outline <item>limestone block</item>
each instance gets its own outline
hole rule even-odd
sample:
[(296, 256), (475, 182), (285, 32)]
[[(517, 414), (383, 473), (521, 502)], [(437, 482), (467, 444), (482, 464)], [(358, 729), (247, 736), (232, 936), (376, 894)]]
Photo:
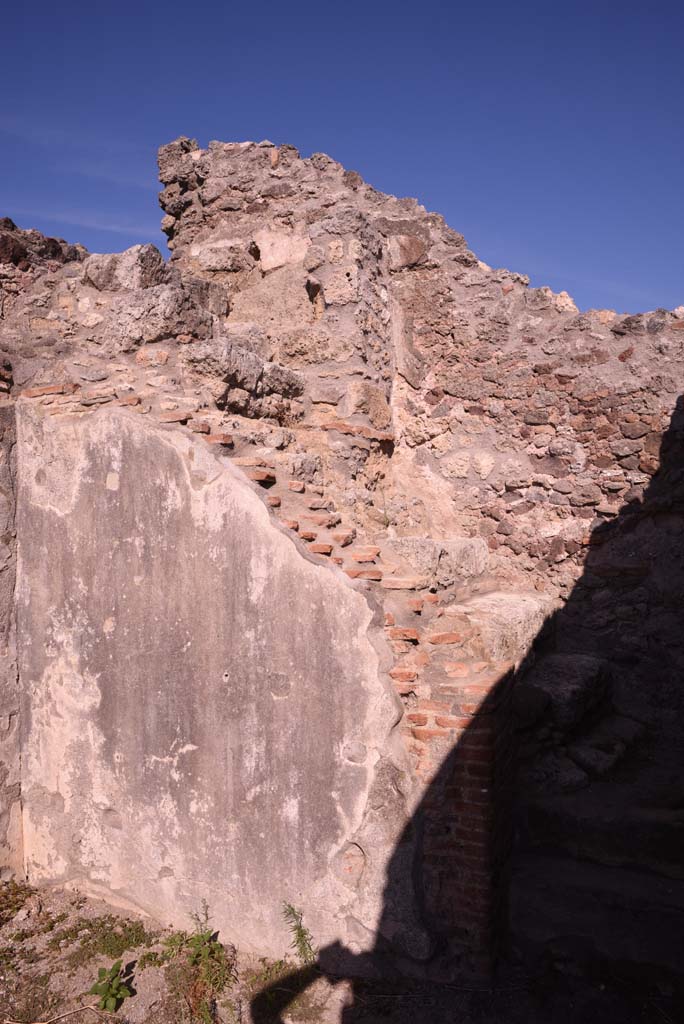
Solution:
[(276, 231), (269, 228), (265, 228), (254, 233), (254, 240), (259, 249), (261, 266), (263, 270), (267, 272), (288, 264), (299, 263), (303, 261), (311, 242), (307, 236), (292, 232)]
[(344, 305), (358, 300), (359, 292), (358, 267), (354, 263), (335, 270), (326, 280), (324, 284), (324, 293), (326, 305)]
[(423, 239), (413, 235), (393, 235), (388, 242), (390, 270), (394, 271), (413, 266), (422, 261), (427, 251), (427, 244)]
[(158, 249), (150, 244), (133, 246), (121, 253), (109, 254), (95, 254), (87, 258), (83, 265), (85, 282), (102, 291), (134, 290), (148, 287), (162, 283), (166, 275), (166, 266)]
[(473, 598), (468, 601), (453, 607), (453, 611), (465, 614), (471, 623), (479, 632), (486, 656), (493, 661), (505, 661), (518, 662), (523, 659), (552, 609), (550, 600), (539, 594), (521, 592), (513, 593), (499, 591)]

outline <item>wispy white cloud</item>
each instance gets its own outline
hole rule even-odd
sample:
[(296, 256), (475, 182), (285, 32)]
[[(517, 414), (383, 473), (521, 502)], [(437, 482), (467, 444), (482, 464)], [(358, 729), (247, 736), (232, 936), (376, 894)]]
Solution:
[(154, 148), (128, 140), (109, 136), (81, 135), (56, 126), (27, 122), (11, 115), (0, 114), (0, 134), (41, 150), (43, 159), (56, 171), (98, 181), (104, 181), (122, 187), (129, 187), (151, 192), (156, 190), (157, 184)]
[(113, 156), (125, 157), (135, 155), (143, 158), (154, 154), (150, 146), (141, 144), (128, 139), (105, 135), (101, 136), (80, 134), (52, 125), (30, 122), (12, 115), (0, 114), (0, 132), (37, 146), (68, 149), (74, 152), (92, 153), (94, 149), (99, 153), (106, 153)]
[(49, 210), (9, 203), (4, 203), (3, 208), (12, 219), (17, 220), (25, 218), (35, 221), (43, 221), (69, 227), (76, 227), (136, 237), (144, 239), (160, 234), (160, 228), (158, 224), (148, 224), (141, 222), (127, 222), (81, 211), (58, 209)]
[(150, 193), (156, 192), (160, 187), (157, 181), (155, 168), (151, 165), (148, 173), (142, 173), (138, 175), (130, 171), (122, 171), (117, 164), (109, 165), (105, 161), (87, 160), (70, 160), (58, 159), (52, 164), (55, 170), (92, 180), (105, 182), (126, 188), (134, 188)]

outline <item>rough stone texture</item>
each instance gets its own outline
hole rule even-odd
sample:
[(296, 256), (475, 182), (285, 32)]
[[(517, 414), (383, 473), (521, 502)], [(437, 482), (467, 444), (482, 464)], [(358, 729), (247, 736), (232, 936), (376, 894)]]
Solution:
[[(225, 287), (232, 317), (261, 325), (277, 359), (303, 371), (313, 398), (326, 382), (328, 406), (356, 421), (383, 427), (352, 396), (359, 383), (390, 403), (395, 451), (378, 487), (377, 466), (368, 459), (348, 500), (358, 502), (359, 485), (367, 487), (366, 508), (357, 511), (367, 522), (379, 508), (400, 534), (481, 536), (489, 544), (491, 567), (512, 586), (529, 577), (549, 592), (566, 594), (579, 574), (587, 532), (594, 516), (614, 517), (624, 500), (638, 496), (656, 469), (659, 440), (675, 402), (684, 362), (683, 310), (622, 317), (608, 310), (580, 314), (568, 296), (530, 288), (522, 276), (484, 266), (468, 251), (463, 238), (412, 200), (398, 200), (377, 192), (322, 154), (303, 161), (291, 147), (213, 143), (204, 151), (181, 139), (162, 150), (162, 201), (175, 266)], [(240, 269), (203, 267), (197, 255), (226, 240), (245, 255)], [(327, 472), (344, 486), (343, 454), (326, 458)], [(320, 423), (327, 411), (320, 399), (306, 418)], [(264, 265), (258, 240), (267, 238), (270, 249)], [(269, 253), (277, 243), (283, 252), (276, 267)], [(332, 380), (347, 380), (343, 395), (334, 391)], [(168, 198), (181, 191), (182, 205)]]
[[(684, 649), (682, 645), (684, 429), (677, 397), (684, 367), (684, 307), (635, 315), (577, 310), (570, 298), (479, 262), (462, 237), (414, 201), (383, 195), (322, 153), (303, 160), (292, 146), (212, 142), (205, 150), (183, 137), (160, 150), (161, 201), (172, 258), (167, 264), (150, 245), (92, 257), (59, 245), (60, 259), (46, 259), (34, 235), (3, 224), (10, 240), (0, 252), (0, 388), (20, 410), (20, 689), (29, 754), (24, 760), (26, 864), (43, 879), (82, 875), (136, 903), (164, 908), (204, 894), (228, 916), (235, 905), (202, 858), (222, 815), (246, 828), (222, 833), (217, 861), (260, 899), (243, 939), (270, 950), (283, 893), (254, 879), (263, 866), (295, 888), (329, 960), (351, 955), (350, 973), (377, 969), (438, 978), (487, 973), (507, 931), (517, 952), (537, 970), (539, 956), (560, 964), (610, 961), (610, 928), (626, 931), (615, 960), (671, 986), (678, 956), (661, 957), (663, 943), (681, 944), (680, 889)], [(39, 758), (58, 745), (61, 787), (85, 772), (91, 819), (105, 858), (99, 862), (56, 797), (48, 829), (36, 826), (49, 773)], [(273, 791), (258, 834), (237, 799), (246, 791), (225, 750), (257, 750), (278, 724), (270, 749), (284, 775), (264, 774)], [(249, 605), (245, 551), (270, 564), (254, 639), (239, 631), (240, 688), (221, 701), (228, 642), (220, 624), (241, 622)], [(191, 511), (209, 487), (225, 488), (226, 508), (244, 510), (211, 546), (209, 525), (195, 532)], [(59, 685), (49, 714), (39, 680), (66, 656), (78, 661), (70, 684), (87, 687), (78, 707)], [(273, 695), (263, 669), (267, 660), (291, 686), (290, 665), (313, 666), (302, 705)], [(151, 578), (139, 586), (121, 545), (142, 518)], [(181, 830), (145, 852), (139, 820), (168, 813)], [(667, 936), (648, 934), (661, 906), (664, 876), (675, 886)], [(299, 831), (285, 823), (277, 794), (309, 808)], [(196, 771), (210, 804), (193, 804), (179, 772)], [(85, 756), (59, 742), (60, 730), (77, 717)], [(127, 606), (132, 644), (102, 629)], [(316, 580), (316, 607), (301, 615), (299, 579)], [(178, 615), (198, 633), (184, 653), (175, 627)], [(219, 475), (213, 485), (199, 485), (192, 474), (208, 460)], [(42, 650), (54, 621), (72, 646)], [(640, 897), (634, 898), (633, 871), (653, 880)], [(136, 782), (150, 754), (150, 798)], [(201, 750), (179, 754), (201, 725)], [(175, 695), (161, 716), (150, 694)], [(607, 909), (605, 931), (596, 936), (597, 907)], [(125, 442), (136, 456), (110, 466)], [(111, 806), (122, 829), (99, 820)], [(183, 453), (193, 451), (193, 470), (184, 477)], [(116, 711), (112, 694), (135, 695)], [(19, 777), (16, 746), (6, 769)], [(621, 904), (618, 868), (628, 870)], [(564, 887), (548, 902), (557, 874)], [(194, 889), (174, 889), (190, 876)]]

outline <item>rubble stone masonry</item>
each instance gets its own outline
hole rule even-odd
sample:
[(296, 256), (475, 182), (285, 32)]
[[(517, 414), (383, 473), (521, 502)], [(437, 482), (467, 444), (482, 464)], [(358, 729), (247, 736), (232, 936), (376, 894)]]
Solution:
[(263, 143), (211, 143), (206, 150), (184, 137), (159, 150), (163, 225), (172, 254), (168, 263), (149, 245), (100, 256), (0, 221), (0, 263), (4, 527), (1, 608), (7, 667), (0, 680), (0, 850), (5, 868), (41, 882), (69, 881), (176, 922), (206, 897), (226, 938), (274, 956), (284, 947), (281, 901), (296, 902), (324, 950), (363, 973), (394, 972), (442, 980), (490, 974), (501, 954), (534, 960), (563, 942), (670, 978), (683, 962), (666, 937), (681, 934), (682, 703), (677, 686), (684, 664), (681, 624), (684, 449), (677, 402), (684, 363), (684, 307), (636, 315), (577, 310), (571, 298), (479, 262), (459, 235), (413, 200), (383, 195), (322, 153), (303, 160), (294, 148)]

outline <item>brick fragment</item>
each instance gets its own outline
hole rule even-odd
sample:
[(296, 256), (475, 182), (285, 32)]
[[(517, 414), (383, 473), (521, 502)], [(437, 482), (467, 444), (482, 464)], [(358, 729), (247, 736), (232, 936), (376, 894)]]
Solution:
[(160, 422), (169, 423), (186, 423), (192, 414), (188, 411), (180, 410), (175, 410), (171, 411), (167, 411), (159, 413), (158, 418)]
[(322, 430), (333, 430), (343, 434), (364, 438), (371, 441), (385, 442), (394, 440), (394, 435), (387, 432), (375, 430), (369, 427), (357, 424), (351, 424), (340, 420), (336, 420), (321, 424)]
[(301, 481), (295, 480), (288, 481), (288, 490), (298, 493), (303, 493), (306, 489), (305, 484)]
[(275, 473), (270, 469), (264, 467), (262, 468), (252, 468), (246, 470), (246, 474), (249, 479), (263, 486), (266, 486), (275, 483), (276, 479)]
[(383, 573), (381, 569), (376, 568), (368, 569), (359, 570), (357, 578), (377, 582), (381, 581), (383, 577)]
[(353, 540), (355, 536), (355, 530), (343, 530), (332, 533), (332, 536), (336, 543), (343, 547), (348, 546)]
[(308, 541), (315, 541), (317, 537), (317, 533), (315, 531), (305, 530), (304, 531), (300, 531), (300, 535), (303, 540)]
[(416, 590), (425, 588), (427, 582), (425, 577), (386, 577), (382, 582), (383, 588), (393, 590)]
[(389, 671), (390, 677), (397, 681), (408, 682), (414, 681), (417, 677), (417, 672), (413, 669), (406, 667), (396, 666)]
[(325, 555), (329, 555), (332, 553), (333, 547), (330, 543), (319, 542), (317, 543), (311, 543), (309, 549), (313, 552), (317, 554)]
[(445, 631), (428, 636), (427, 640), (430, 644), (437, 645), (443, 645), (458, 644), (463, 642), (465, 638), (464, 634), (452, 631)]
[(238, 456), (232, 459), (233, 463), (241, 467), (250, 467), (273, 470), (274, 466), (261, 456), (247, 456)]
[(445, 672), (452, 678), (467, 678), (471, 672), (471, 668), (467, 663), (461, 662), (446, 662), (444, 665)]
[(417, 740), (424, 742), (428, 742), (433, 739), (443, 739), (448, 737), (448, 733), (444, 730), (419, 727), (411, 729), (412, 736)]
[(71, 383), (63, 383), (61, 384), (43, 385), (24, 389), (21, 393), (22, 397), (30, 398), (39, 397), (50, 395), (67, 394), (72, 394), (78, 389), (78, 385)]
[(311, 514), (305, 514), (300, 518), (320, 527), (330, 528), (336, 525), (340, 518), (335, 514), (325, 514), (321, 515)]
[(459, 718), (452, 716), (437, 716), (435, 719), (435, 724), (441, 728), (450, 729), (462, 729), (466, 727), (470, 724), (470, 719)]
[(380, 553), (380, 548), (376, 547), (370, 547), (366, 548), (359, 548), (350, 552), (350, 557), (355, 561), (362, 563), (374, 561)]
[(388, 633), (390, 639), (395, 640), (400, 640), (417, 643), (419, 640), (419, 635), (417, 630), (398, 627), (390, 627)]
[(115, 394), (114, 390), (109, 392), (101, 393), (85, 393), (80, 396), (79, 404), (85, 407), (90, 407), (97, 405), (107, 404), (115, 398)]
[(274, 495), (268, 495), (266, 499), (267, 505), (273, 508), (277, 508), (281, 506), (281, 497)]
[(414, 712), (407, 715), (407, 719), (415, 726), (426, 726), (428, 721), (427, 715), (423, 713)]
[(490, 681), (485, 681), (467, 684), (463, 686), (461, 691), (465, 697), (485, 699), (495, 687), (497, 676)]
[(431, 699), (421, 699), (418, 703), (418, 709), (433, 712), (448, 713), (451, 709), (451, 702), (438, 701)]
[(233, 435), (226, 433), (205, 434), (205, 440), (209, 443), (231, 448), (234, 446), (234, 442)]

